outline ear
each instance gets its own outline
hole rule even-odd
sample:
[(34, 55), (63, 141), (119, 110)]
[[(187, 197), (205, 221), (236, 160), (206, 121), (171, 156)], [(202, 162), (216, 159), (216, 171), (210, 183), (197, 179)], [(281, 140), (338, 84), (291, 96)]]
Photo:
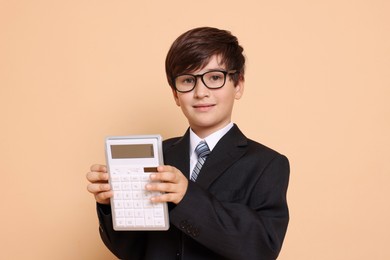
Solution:
[(242, 79), (240, 79), (238, 83), (235, 87), (235, 99), (238, 100), (242, 97), (244, 90), (244, 80)]
[(179, 102), (178, 94), (176, 90), (172, 88), (172, 90), (171, 88), (172, 92), (176, 105), (180, 107), (180, 100)]

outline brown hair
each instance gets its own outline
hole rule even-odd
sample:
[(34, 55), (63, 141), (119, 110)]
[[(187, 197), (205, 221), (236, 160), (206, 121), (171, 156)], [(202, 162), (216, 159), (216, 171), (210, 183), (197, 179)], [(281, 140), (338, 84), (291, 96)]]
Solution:
[(243, 54), (243, 49), (239, 44), (237, 38), (228, 31), (210, 27), (200, 27), (188, 31), (178, 37), (173, 43), (167, 55), (165, 63), (166, 73), (169, 85), (174, 89), (174, 84), (173, 79), (178, 75), (191, 72), (202, 68), (206, 66), (212, 56), (217, 55), (221, 57), (222, 64), (226, 66), (226, 71), (235, 70), (238, 72), (232, 76), (235, 85), (237, 85), (239, 80), (244, 80), (245, 58)]

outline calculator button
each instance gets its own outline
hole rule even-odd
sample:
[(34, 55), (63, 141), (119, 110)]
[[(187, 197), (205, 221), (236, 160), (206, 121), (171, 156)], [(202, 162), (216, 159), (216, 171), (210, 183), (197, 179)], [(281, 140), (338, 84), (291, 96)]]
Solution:
[(129, 183), (122, 183), (121, 187), (123, 191), (124, 189), (124, 191), (127, 190), (131, 190), (131, 184)]
[(121, 177), (119, 176), (111, 176), (111, 181), (113, 182), (117, 182), (121, 181)]
[(148, 182), (150, 179), (149, 174), (143, 174), (140, 179), (142, 180), (140, 181)]
[(136, 201), (134, 201), (134, 208), (142, 208), (142, 201), (138, 200)]
[(127, 191), (123, 192), (123, 199), (128, 200), (130, 200), (132, 197), (132, 192), (130, 191)]
[(125, 182), (130, 182), (130, 176), (125, 175), (120, 177), (120, 181)]
[(129, 200), (125, 200), (124, 203), (124, 208), (134, 208), (134, 201)]
[(156, 218), (155, 216), (154, 223), (156, 226), (164, 226), (164, 219), (162, 218)]
[(119, 182), (115, 182), (111, 183), (112, 190), (115, 191), (120, 191), (121, 189), (121, 183)]
[(154, 215), (156, 218), (160, 218), (163, 217), (163, 214), (162, 210), (156, 209), (154, 209)]
[(145, 219), (143, 218), (135, 218), (136, 222), (136, 225), (139, 226), (145, 226)]
[(114, 200), (114, 204), (116, 209), (120, 209), (124, 207), (124, 203), (123, 200)]
[(116, 221), (116, 225), (119, 226), (125, 226), (125, 218), (117, 218)]
[(121, 191), (114, 191), (114, 193), (113, 198), (116, 200), (124, 198), (123, 197), (123, 195)]
[(124, 210), (117, 209), (116, 211), (115, 209), (115, 215), (117, 218), (121, 218), (125, 217), (125, 213)]
[(140, 190), (141, 188), (141, 184), (138, 182), (132, 182), (131, 185), (132, 189), (135, 190)]
[(135, 175), (131, 175), (130, 178), (131, 181), (140, 181), (141, 178), (140, 177), (138, 174), (133, 174)]
[(144, 203), (143, 207), (149, 209), (149, 208), (153, 208), (153, 204), (150, 200), (146, 200), (142, 203)]
[(135, 213), (135, 217), (138, 218), (143, 218), (144, 216), (144, 211), (142, 210), (137, 209), (133, 212)]
[(124, 211), (125, 213), (125, 217), (128, 218), (133, 218), (134, 216), (134, 210), (129, 209), (125, 209)]
[(139, 191), (135, 191), (132, 193), (133, 199), (138, 200), (139, 200), (143, 198), (142, 194), (143, 193)]
[(134, 218), (126, 218), (126, 223), (125, 221), (126, 226), (131, 226), (129, 227), (133, 226), (137, 226), (136, 225)]

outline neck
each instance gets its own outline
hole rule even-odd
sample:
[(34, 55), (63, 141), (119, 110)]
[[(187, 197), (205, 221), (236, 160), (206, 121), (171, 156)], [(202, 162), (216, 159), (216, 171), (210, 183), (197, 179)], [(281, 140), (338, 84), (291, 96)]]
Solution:
[(203, 139), (218, 131), (227, 126), (230, 122), (230, 121), (225, 124), (221, 125), (217, 127), (210, 128), (206, 128), (197, 126), (199, 127), (194, 126), (190, 126), (192, 130), (199, 138)]

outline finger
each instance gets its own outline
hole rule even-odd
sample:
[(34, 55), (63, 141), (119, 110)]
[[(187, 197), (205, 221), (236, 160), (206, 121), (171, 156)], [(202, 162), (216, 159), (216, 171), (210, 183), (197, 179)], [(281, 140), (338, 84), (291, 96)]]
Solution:
[(110, 199), (113, 195), (113, 192), (112, 191), (108, 191), (106, 192), (102, 192), (95, 195), (95, 199), (98, 203), (103, 204), (108, 204), (110, 203)]
[(107, 167), (105, 165), (95, 164), (91, 166), (90, 169), (91, 172), (107, 172)]
[(168, 182), (176, 183), (178, 179), (176, 174), (172, 172), (167, 172), (163, 171), (165, 172), (160, 172), (154, 173), (150, 175), (150, 179), (153, 181)]
[(106, 183), (104, 182), (108, 182), (108, 178), (109, 178), (108, 174), (104, 172), (88, 172), (86, 175), (87, 180), (92, 183), (101, 182)]
[(161, 195), (152, 197), (151, 200), (153, 203), (168, 202), (172, 202), (176, 204), (181, 200), (180, 196), (174, 193), (166, 193)]
[(177, 185), (170, 183), (162, 182), (160, 183), (148, 183), (145, 187), (146, 190), (151, 191), (168, 192), (176, 192), (175, 186)]
[(175, 172), (173, 171), (178, 170), (174, 167), (169, 165), (161, 165), (157, 167), (157, 171), (160, 172)]
[(102, 192), (106, 192), (111, 190), (111, 186), (109, 184), (103, 183), (104, 184), (98, 183), (92, 183), (88, 185), (87, 186), (87, 190), (91, 193), (96, 195), (97, 194)]

